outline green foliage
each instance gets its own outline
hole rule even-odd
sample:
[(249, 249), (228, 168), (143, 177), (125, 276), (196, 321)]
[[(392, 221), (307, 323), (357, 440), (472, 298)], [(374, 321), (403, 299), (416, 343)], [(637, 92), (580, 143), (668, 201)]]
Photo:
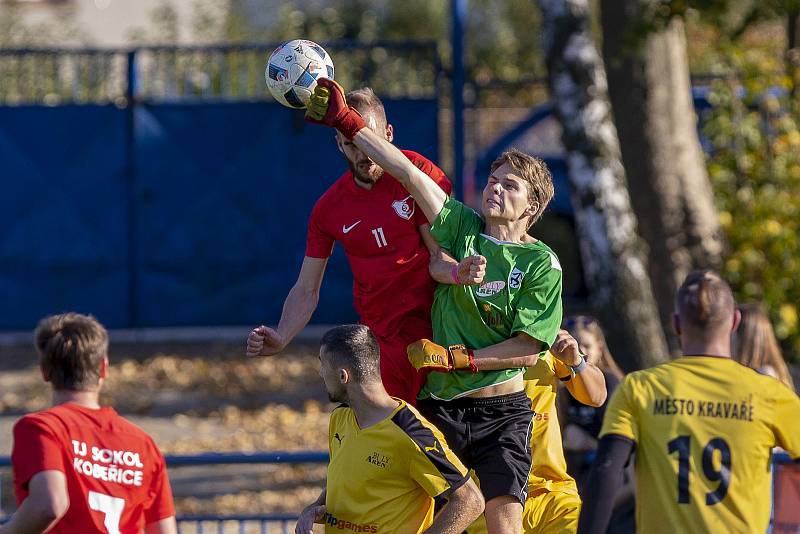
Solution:
[[(450, 57), (450, 14), (447, 2), (424, 0), (335, 0), (327, 3), (327, 7), (321, 9), (301, 8), (294, 2), (286, 2), (277, 12), (277, 22), (267, 32), (274, 41), (303, 37), (320, 41), (340, 39), (352, 39), (367, 43), (379, 40), (423, 39), (436, 41), (446, 63)], [(477, 80), (498, 79), (513, 79), (526, 76), (545, 75), (540, 40), (540, 14), (528, 1), (512, 0), (471, 0), (465, 30), (466, 63), (472, 78)]]
[(26, 23), (19, 7), (14, 4), (6, 4), (0, 1), (0, 48), (63, 46), (67, 44), (88, 44), (75, 22), (75, 15), (74, 10), (66, 8), (60, 10), (58, 24), (46, 20), (33, 23)]
[(710, 96), (713, 107), (706, 120), (704, 130), (713, 148), (709, 157), (709, 171), (730, 251), (724, 270), (740, 300), (764, 301), (770, 312), (776, 332), (784, 347), (787, 359), (797, 361), (800, 354), (800, 323), (798, 316), (800, 301), (800, 106), (791, 93), (791, 78), (783, 73), (783, 63), (775, 57), (753, 49), (745, 50), (730, 48), (727, 55), (729, 72), (735, 74), (714, 82)]
[(664, 26), (674, 16), (685, 16), (693, 11), (699, 13), (713, 26), (718, 28), (734, 41), (752, 26), (758, 23), (789, 15), (800, 11), (800, 0), (643, 0), (643, 4), (648, 6), (648, 20), (651, 28), (656, 29)]
[(541, 18), (539, 9), (533, 8), (530, 2), (511, 1), (499, 2), (491, 0), (470, 0), (470, 10), (467, 23), (465, 48), (467, 53), (466, 61), (472, 78), (479, 82), (493, 79), (510, 80), (533, 76), (546, 76), (541, 39)]

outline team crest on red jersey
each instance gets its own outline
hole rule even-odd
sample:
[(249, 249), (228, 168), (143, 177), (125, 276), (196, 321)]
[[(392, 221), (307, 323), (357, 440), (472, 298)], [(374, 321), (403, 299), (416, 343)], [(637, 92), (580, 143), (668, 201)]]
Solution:
[(392, 202), (392, 206), (395, 211), (397, 215), (406, 220), (408, 220), (414, 215), (415, 209), (415, 204), (413, 199), (410, 195), (405, 198), (401, 200), (396, 200)]

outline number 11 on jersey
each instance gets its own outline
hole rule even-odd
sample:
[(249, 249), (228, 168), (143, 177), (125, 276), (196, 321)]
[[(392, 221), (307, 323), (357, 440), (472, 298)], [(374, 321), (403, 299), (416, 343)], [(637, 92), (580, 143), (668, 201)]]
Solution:
[(384, 247), (388, 245), (382, 227), (377, 227), (379, 228), (372, 229), (372, 233), (376, 240), (378, 247), (380, 248)]

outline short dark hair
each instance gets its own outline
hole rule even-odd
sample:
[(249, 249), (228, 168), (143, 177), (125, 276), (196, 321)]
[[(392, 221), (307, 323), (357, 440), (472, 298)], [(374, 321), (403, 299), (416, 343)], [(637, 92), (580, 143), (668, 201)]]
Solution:
[(539, 202), (539, 211), (531, 217), (528, 225), (528, 229), (541, 217), (554, 195), (554, 186), (551, 173), (545, 162), (539, 158), (524, 153), (519, 150), (513, 148), (503, 152), (492, 163), (490, 169), (492, 173), (507, 162), (518, 173), (520, 178), (527, 184), (528, 198), (529, 203)]
[(346, 100), (348, 104), (364, 115), (371, 112), (375, 117), (377, 121), (382, 122), (382, 124), (378, 124), (379, 127), (385, 127), (388, 123), (383, 103), (370, 87), (364, 87), (350, 91), (346, 95)]
[(683, 324), (689, 324), (699, 329), (708, 330), (714, 330), (728, 322), (735, 309), (735, 300), (731, 289), (727, 282), (715, 271), (708, 269), (692, 271), (686, 278), (677, 292), (675, 308)]
[(35, 331), (35, 343), (44, 375), (56, 390), (84, 391), (98, 385), (100, 376), (100, 363), (108, 354), (108, 334), (104, 327), (92, 316), (75, 313), (65, 313), (46, 317), (40, 321)]
[(366, 383), (380, 380), (380, 369), (379, 365), (380, 349), (377, 340), (372, 332), (366, 325), (349, 324), (335, 327), (324, 334), (321, 341), (324, 352), (333, 366), (347, 368), (352, 371), (354, 380), (358, 383)]

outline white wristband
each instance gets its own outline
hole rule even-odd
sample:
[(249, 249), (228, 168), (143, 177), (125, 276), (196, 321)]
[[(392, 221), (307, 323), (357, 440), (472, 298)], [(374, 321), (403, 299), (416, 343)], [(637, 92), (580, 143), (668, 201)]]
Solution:
[(571, 370), (573, 376), (574, 376), (581, 373), (588, 365), (588, 364), (585, 357), (581, 354), (580, 356), (581, 358), (581, 362), (576, 366), (569, 366)]

